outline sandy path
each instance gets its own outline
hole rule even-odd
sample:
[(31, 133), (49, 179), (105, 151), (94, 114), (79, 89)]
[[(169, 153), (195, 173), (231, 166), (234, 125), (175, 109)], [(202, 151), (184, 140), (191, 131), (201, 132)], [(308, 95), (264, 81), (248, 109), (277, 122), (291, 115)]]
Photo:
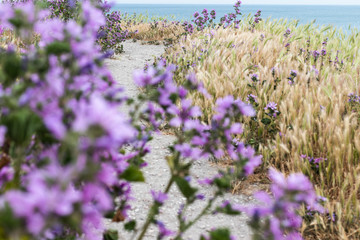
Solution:
[[(150, 206), (152, 202), (152, 198), (150, 192), (151, 189), (163, 191), (169, 177), (168, 167), (164, 158), (168, 153), (167, 147), (173, 142), (174, 137), (166, 135), (159, 134), (150, 142), (151, 152), (146, 158), (148, 165), (144, 170), (146, 183), (138, 183), (133, 185), (133, 196), (137, 199), (132, 202), (133, 209), (129, 213), (131, 218), (137, 220), (140, 227), (144, 223)], [(137, 89), (132, 80), (132, 74), (135, 69), (141, 68), (148, 62), (152, 61), (154, 56), (160, 56), (164, 51), (164, 46), (146, 45), (141, 45), (140, 43), (126, 42), (124, 45), (125, 53), (120, 56), (120, 59), (114, 60), (107, 60), (106, 63), (113, 75), (120, 85), (124, 87), (128, 96), (136, 96)], [(211, 215), (204, 218), (186, 232), (183, 239), (198, 239), (201, 234), (205, 233), (214, 227), (230, 227), (234, 236), (238, 239), (250, 239), (250, 230), (246, 224), (246, 219), (245, 215), (233, 217), (222, 215)], [(181, 204), (185, 201), (174, 184), (170, 192), (170, 198), (162, 208), (159, 220), (163, 221), (169, 229), (176, 230), (178, 224), (176, 214)], [(216, 167), (211, 166), (207, 160), (200, 160), (192, 167), (193, 184), (196, 185), (197, 179), (213, 176), (217, 171)], [(118, 230), (120, 234), (120, 239), (126, 240), (131, 239), (131, 235), (125, 232), (121, 223), (115, 223), (107, 222), (106, 224), (109, 228)], [(241, 204), (248, 204), (254, 201), (245, 196), (228, 194), (224, 197), (234, 203)], [(188, 209), (188, 219), (193, 219), (206, 203), (199, 201)], [(144, 239), (156, 239), (158, 231), (156, 227), (151, 227)], [(202, 193), (206, 196), (211, 196), (213, 189), (209, 188), (202, 188)]]

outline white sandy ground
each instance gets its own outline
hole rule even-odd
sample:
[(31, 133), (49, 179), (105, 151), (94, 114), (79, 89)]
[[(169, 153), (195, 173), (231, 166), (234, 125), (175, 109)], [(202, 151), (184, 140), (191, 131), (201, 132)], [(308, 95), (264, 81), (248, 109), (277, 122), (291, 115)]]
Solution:
[[(151, 152), (146, 158), (148, 165), (144, 170), (146, 183), (139, 183), (133, 184), (133, 195), (136, 200), (132, 201), (132, 210), (129, 211), (130, 218), (138, 220), (138, 226), (142, 226), (146, 218), (147, 214), (152, 202), (152, 198), (150, 192), (151, 189), (163, 191), (170, 176), (165, 157), (168, 153), (167, 147), (174, 141), (174, 137), (169, 135), (157, 134), (150, 143), (151, 148)], [(126, 41), (124, 44), (125, 53), (121, 54), (117, 59), (110, 59), (106, 61), (106, 64), (119, 84), (126, 89), (126, 94), (131, 97), (136, 95), (138, 91), (132, 79), (134, 69), (141, 69), (147, 63), (151, 63), (154, 58), (161, 55), (165, 49), (163, 45), (143, 45), (139, 42)], [(244, 214), (234, 217), (219, 214), (205, 217), (187, 231), (183, 238), (186, 239), (199, 239), (200, 235), (205, 233), (215, 227), (229, 227), (236, 239), (251, 239), (251, 232), (246, 223), (248, 219)], [(169, 195), (169, 199), (161, 209), (159, 220), (163, 221), (168, 228), (176, 230), (178, 225), (177, 216), (177, 212), (184, 199), (174, 184)], [(192, 183), (196, 185), (197, 180), (212, 176), (217, 173), (217, 168), (211, 165), (207, 159), (196, 161), (192, 169)], [(233, 203), (244, 205), (254, 204), (256, 202), (252, 198), (242, 195), (233, 195), (229, 193), (223, 198), (229, 200)], [(127, 233), (123, 227), (123, 223), (116, 223), (106, 220), (105, 223), (108, 229), (115, 229), (119, 231), (121, 240), (127, 240), (132, 239), (132, 234)], [(198, 201), (188, 209), (187, 214), (188, 219), (193, 219), (201, 210), (205, 205), (207, 201)], [(157, 227), (153, 226), (148, 230), (145, 239), (151, 240), (156, 239), (158, 232)], [(212, 187), (202, 188), (202, 193), (206, 196), (211, 196), (213, 192)]]

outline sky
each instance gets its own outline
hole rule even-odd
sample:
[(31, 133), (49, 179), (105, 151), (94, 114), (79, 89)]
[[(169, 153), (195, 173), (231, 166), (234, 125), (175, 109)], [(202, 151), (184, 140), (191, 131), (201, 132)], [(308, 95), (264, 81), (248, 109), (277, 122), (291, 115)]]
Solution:
[[(360, 0), (242, 0), (242, 4), (278, 4), (311, 5), (360, 5)], [(147, 4), (182, 4), (180, 3), (187, 4), (234, 4), (236, 0), (112, 0), (118, 3)]]

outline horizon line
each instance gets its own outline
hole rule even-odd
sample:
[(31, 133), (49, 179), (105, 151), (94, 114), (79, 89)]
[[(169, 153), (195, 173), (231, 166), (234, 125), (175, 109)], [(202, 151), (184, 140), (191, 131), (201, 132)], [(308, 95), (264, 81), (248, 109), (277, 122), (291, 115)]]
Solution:
[[(253, 5), (265, 5), (282, 6), (286, 5), (287, 6), (360, 6), (360, 2), (359, 4), (290, 4), (292, 3), (279, 4), (259, 3), (255, 4), (249, 3), (251, 4), (242, 4), (242, 6)], [(129, 3), (131, 2), (122, 3), (112, 2), (115, 4), (122, 4), (141, 5), (145, 4), (148, 5), (234, 5), (229, 3), (228, 4), (220, 3), (213, 3), (209, 4), (205, 3)]]

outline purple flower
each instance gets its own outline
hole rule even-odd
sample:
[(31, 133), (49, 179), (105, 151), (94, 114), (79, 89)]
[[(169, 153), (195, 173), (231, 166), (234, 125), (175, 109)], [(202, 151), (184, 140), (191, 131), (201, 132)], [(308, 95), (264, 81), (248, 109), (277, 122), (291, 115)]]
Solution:
[(290, 77), (288, 78), (289, 80), (289, 84), (291, 84), (291, 85), (295, 83), (295, 78), (296, 78), (298, 74), (297, 71), (293, 70), (291, 70)]
[(204, 153), (203, 152), (200, 148), (194, 147), (187, 143), (182, 143), (184, 144), (179, 144), (175, 145), (175, 150), (179, 152), (183, 158), (189, 158), (192, 160), (198, 160), (203, 157)]
[(164, 193), (160, 191), (157, 191), (157, 192), (153, 190), (151, 190), (151, 194), (155, 202), (156, 202), (161, 205), (164, 204), (164, 203), (168, 198), (167, 194)]
[(316, 76), (319, 75), (319, 70), (317, 69), (316, 68), (314, 64), (311, 68), (311, 71), (315, 73)]
[(326, 158), (317, 158), (311, 157), (303, 154), (299, 156), (303, 159), (307, 159), (309, 163), (316, 167), (317, 168), (319, 168), (319, 164), (327, 160)]
[(275, 111), (277, 108), (277, 104), (273, 102), (269, 102), (268, 105), (263, 109), (265, 110), (269, 109)]
[(277, 104), (274, 102), (269, 102), (265, 108), (263, 109), (268, 112), (266, 114), (271, 117), (275, 117), (273, 118), (277, 117), (278, 113), (279, 115), (279, 111), (277, 109)]
[(258, 82), (259, 80), (259, 76), (257, 74), (253, 74), (251, 77), (251, 80), (254, 82)]
[(354, 93), (350, 93), (348, 96), (348, 102), (351, 103), (359, 104), (360, 102), (360, 96)]
[(296, 76), (297, 78), (297, 73), (298, 75), (297, 71), (293, 70), (292, 69), (290, 75), (295, 78)]
[(326, 56), (327, 52), (326, 49), (322, 49), (321, 51), (321, 55), (324, 56)]
[(302, 174), (292, 174), (287, 178), (282, 174), (273, 169), (270, 169), (269, 176), (272, 181), (271, 190), (273, 194), (273, 198), (267, 192), (260, 192), (254, 195), (258, 200), (262, 202), (262, 205), (242, 208), (251, 218), (251, 225), (259, 227), (253, 229), (254, 231), (265, 239), (302, 239), (298, 231), (301, 226), (302, 219), (297, 212), (304, 203), (308, 206), (315, 207), (321, 210), (322, 208), (317, 202), (317, 197), (309, 179)]
[(253, 95), (254, 94), (249, 94), (247, 97), (246, 101), (252, 104), (254, 103), (258, 103), (257, 96)]
[(3, 145), (5, 141), (5, 137), (7, 130), (8, 129), (4, 126), (0, 126), (0, 146), (4, 146)]
[(165, 227), (164, 223), (160, 221), (156, 221), (156, 223), (159, 229), (159, 234), (157, 239), (163, 239), (164, 237), (171, 236), (176, 234), (176, 232), (170, 230)]
[(117, 107), (112, 105), (105, 101), (105, 99), (97, 95), (93, 95), (88, 103), (84, 101), (77, 102), (73, 102), (72, 106), (71, 106), (76, 114), (76, 118), (73, 124), (73, 130), (78, 132), (83, 133), (87, 131), (92, 127), (96, 126), (100, 126), (104, 130), (106, 134), (97, 136), (97, 142), (98, 148), (104, 145), (118, 144), (122, 144), (127, 140), (131, 139), (135, 137), (135, 133), (134, 129), (130, 126), (128, 121), (119, 113)]
[(204, 194), (197, 194), (196, 197), (196, 199), (201, 200), (205, 200), (205, 198), (206, 198)]
[(13, 179), (14, 175), (14, 169), (11, 167), (6, 166), (0, 169), (0, 189), (2, 188), (5, 183), (11, 181)]
[(316, 61), (320, 55), (320, 52), (316, 50), (314, 51), (313, 52), (313, 56)]
[(214, 117), (214, 119), (222, 119), (226, 114), (231, 113), (231, 108), (233, 111), (233, 113), (239, 112), (243, 115), (253, 117), (251, 116), (255, 116), (256, 113), (251, 105), (246, 104), (239, 100), (235, 100), (233, 96), (228, 96), (226, 97), (217, 99), (216, 104), (216, 110), (217, 114)]
[(103, 25), (105, 24), (105, 20), (104, 16), (100, 10), (96, 8), (91, 5), (90, 1), (84, 1), (82, 5), (83, 15), (84, 20), (87, 21), (88, 25), (92, 26), (94, 28), (98, 28)]
[(284, 34), (285, 37), (287, 38), (291, 33), (291, 29), (288, 28)]

